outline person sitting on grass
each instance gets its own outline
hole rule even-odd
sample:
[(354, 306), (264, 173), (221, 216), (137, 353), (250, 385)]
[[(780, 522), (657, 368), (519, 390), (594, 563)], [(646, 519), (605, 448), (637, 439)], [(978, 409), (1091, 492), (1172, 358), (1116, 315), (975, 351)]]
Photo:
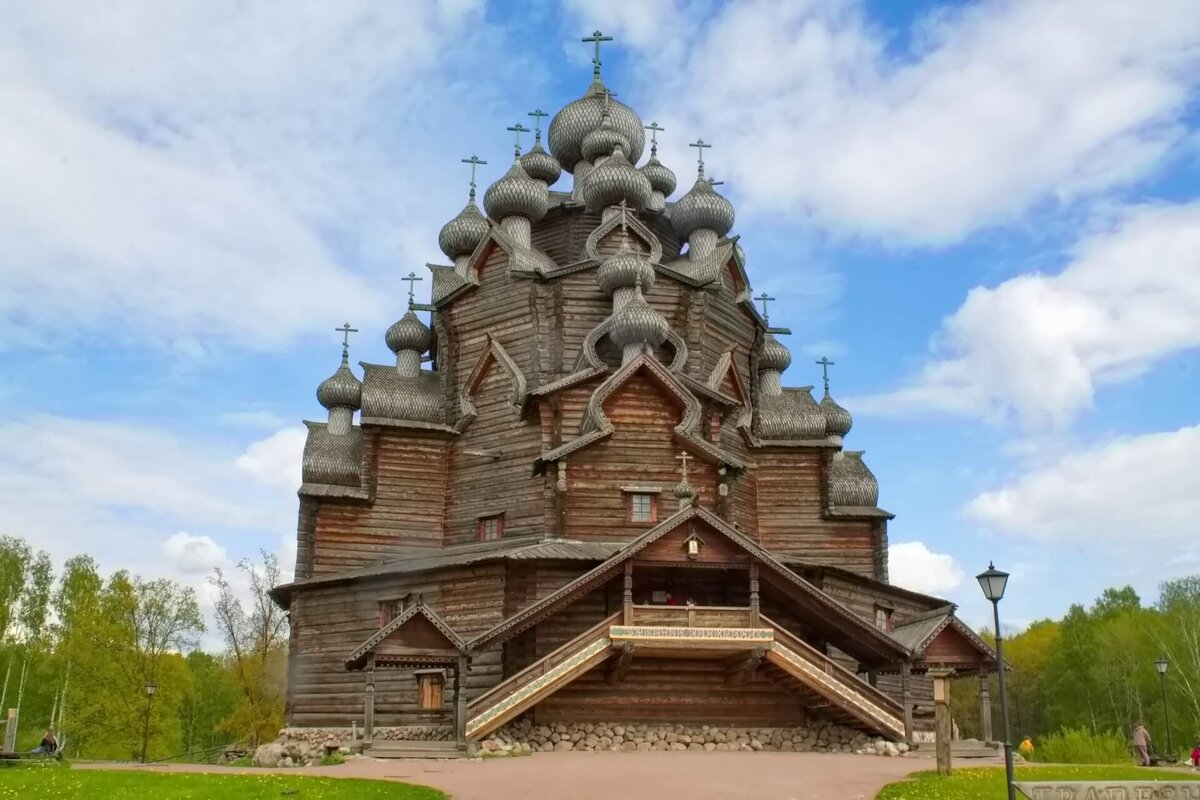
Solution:
[(54, 755), (57, 751), (58, 747), (58, 743), (53, 729), (47, 728), (38, 747), (34, 749), (33, 753), (37, 754)]

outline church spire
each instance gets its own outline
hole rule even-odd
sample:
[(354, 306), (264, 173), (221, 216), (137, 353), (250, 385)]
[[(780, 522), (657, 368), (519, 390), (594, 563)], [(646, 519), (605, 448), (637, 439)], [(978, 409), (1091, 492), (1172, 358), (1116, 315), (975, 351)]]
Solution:
[(328, 410), (328, 420), (327, 427), (330, 433), (337, 434), (348, 433), (352, 426), (354, 412), (360, 407), (362, 384), (350, 369), (348, 360), (349, 334), (359, 332), (347, 323), (335, 330), (343, 334), (341, 363), (334, 373), (317, 387), (317, 398), (319, 403)]

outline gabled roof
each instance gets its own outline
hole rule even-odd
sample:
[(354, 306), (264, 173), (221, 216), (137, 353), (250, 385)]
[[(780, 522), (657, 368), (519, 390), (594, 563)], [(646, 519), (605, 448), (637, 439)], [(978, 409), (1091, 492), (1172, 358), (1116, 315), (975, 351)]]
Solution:
[(952, 628), (961, 635), (989, 661), (994, 663), (996, 659), (996, 651), (983, 640), (954, 614), (955, 607), (952, 605), (917, 616), (895, 627), (891, 633), (892, 637), (912, 651), (915, 657), (919, 659), (929, 645), (947, 628)]
[(367, 656), (380, 644), (391, 635), (418, 616), (424, 617), (445, 638), (448, 648), (464, 654), (466, 650), (464, 641), (437, 613), (422, 602), (417, 602), (374, 633), (346, 657), (345, 662), (347, 669), (360, 668), (366, 660)]
[(536, 624), (540, 618), (569, 603), (577, 593), (610, 577), (619, 566), (656, 541), (690, 520), (699, 519), (732, 542), (761, 564), (765, 565), (792, 591), (795, 598), (802, 598), (812, 610), (826, 613), (826, 637), (839, 643), (839, 648), (851, 653), (855, 650), (862, 652), (863, 647), (855, 647), (853, 643), (865, 644), (875, 658), (881, 661), (907, 657), (910, 651), (904, 645), (861, 618), (789, 569), (766, 550), (744, 536), (719, 517), (700, 507), (693, 505), (677, 512), (621, 549), (613, 557), (468, 642), (467, 647), (473, 651), (501, 642)]
[[(911, 590), (847, 569), (786, 554), (776, 556), (780, 561), (788, 566), (808, 573), (829, 574), (866, 587), (876, 592), (926, 604), (928, 608), (936, 613), (947, 610), (952, 614), (956, 607), (951, 601)], [(916, 616), (904, 623), (916, 620)]]
[(524, 407), (527, 394), (527, 386), (525, 377), (518, 366), (499, 341), (490, 332), (485, 334), (486, 344), (459, 394), (459, 419), (454, 428), (460, 432), (466, 429), (477, 416), (477, 411), (473, 401), (474, 394), (486, 373), (488, 366), (494, 362), (507, 375), (511, 388), (509, 402), (520, 412)]

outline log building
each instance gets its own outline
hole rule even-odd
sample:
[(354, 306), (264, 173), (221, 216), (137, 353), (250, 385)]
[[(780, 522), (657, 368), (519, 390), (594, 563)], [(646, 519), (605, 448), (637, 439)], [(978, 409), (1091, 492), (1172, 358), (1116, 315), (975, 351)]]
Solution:
[[(702, 143), (695, 182), (675, 200), (676, 175), (657, 159), (655, 138), (643, 165), (647, 127), (601, 83), (598, 58), (592, 85), (553, 117), (543, 149), (538, 111), (536, 140), (476, 202), (473, 156), (470, 200), (441, 231), (438, 244), (452, 264), (432, 266), (432, 302), (409, 308), (384, 334), (396, 363), (350, 365), (345, 345), (340, 366), (316, 391), (328, 421), (307, 423), (294, 581), (273, 592), (292, 620), (287, 720), (293, 727), (363, 727), (367, 742), (380, 727), (408, 728), (465, 746), (524, 714), (543, 722), (617, 722), (789, 726), (811, 718), (828, 719), (895, 740), (908, 738), (932, 716), (931, 667), (979, 673), (994, 656), (946, 602), (888, 584), (887, 512), (878, 507), (878, 486), (860, 451), (844, 449), (853, 418), (828, 392), (782, 385), (792, 355), (755, 301), (732, 205), (705, 175)], [(553, 190), (564, 170), (574, 175), (571, 191)]]

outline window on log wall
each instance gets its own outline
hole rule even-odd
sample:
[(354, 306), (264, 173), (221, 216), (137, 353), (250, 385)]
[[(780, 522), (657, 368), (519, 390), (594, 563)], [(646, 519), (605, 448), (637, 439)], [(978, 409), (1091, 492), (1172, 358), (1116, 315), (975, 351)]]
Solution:
[(886, 607), (875, 605), (875, 624), (878, 629), (887, 632), (893, 631), (892, 614), (892, 609)]
[(478, 538), (482, 541), (496, 540), (503, 537), (504, 519), (504, 514), (501, 514), (478, 518)]
[(657, 521), (657, 495), (648, 493), (635, 493), (628, 493), (628, 518), (630, 522), (639, 523), (653, 523)]
[(440, 670), (418, 670), (414, 673), (418, 682), (419, 709), (423, 711), (442, 711), (444, 706), (445, 671)]

